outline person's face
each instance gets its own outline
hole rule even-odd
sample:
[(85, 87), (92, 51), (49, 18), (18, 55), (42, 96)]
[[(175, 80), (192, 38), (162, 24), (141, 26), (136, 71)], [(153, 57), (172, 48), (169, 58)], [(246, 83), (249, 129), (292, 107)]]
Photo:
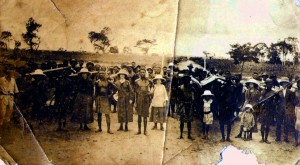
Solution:
[(88, 74), (86, 73), (82, 73), (82, 77), (83, 79), (87, 79), (88, 78)]
[(99, 76), (100, 78), (104, 78), (105, 74), (104, 72), (99, 72)]
[(225, 79), (227, 82), (231, 82), (231, 76), (227, 75), (226, 74)]
[(159, 84), (157, 85), (161, 84), (161, 80), (159, 79), (157, 79), (156, 82), (156, 84)]
[(250, 89), (254, 88), (254, 84), (253, 83), (249, 83), (249, 88), (252, 88)]
[(139, 72), (141, 77), (144, 78), (145, 78), (145, 70), (140, 70), (140, 72)]
[(83, 65), (83, 62), (79, 62), (79, 64), (82, 68)]
[(283, 87), (288, 87), (286, 86), (290, 83), (286, 82), (282, 82), (279, 84)]
[(205, 101), (206, 100), (209, 100), (211, 98), (208, 96), (204, 96)]
[(166, 66), (165, 68), (164, 66), (163, 71), (166, 72), (167, 70)]
[(148, 70), (148, 73), (151, 74), (153, 73), (153, 70)]
[(272, 83), (266, 83), (266, 88), (270, 89), (274, 86), (273, 85)]
[(178, 72), (173, 72), (173, 76), (177, 77), (178, 76)]
[(262, 79), (266, 80), (268, 77), (268, 75), (264, 75), (263, 74)]
[(125, 75), (124, 74), (120, 74), (120, 79), (125, 79)]

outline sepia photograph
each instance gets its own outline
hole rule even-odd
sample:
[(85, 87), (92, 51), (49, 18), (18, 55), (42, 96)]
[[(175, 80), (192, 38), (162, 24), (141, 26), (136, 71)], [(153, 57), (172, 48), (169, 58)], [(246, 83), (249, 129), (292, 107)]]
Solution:
[(135, 165), (146, 164), (157, 165), (206, 164), (227, 165), (257, 165), (264, 164), (285, 165), (300, 164), (300, 45), (299, 40), (300, 28), (300, 3), (296, 0), (175, 0), (109, 1), (97, 0), (0, 0), (0, 164), (9, 165), (24, 164), (29, 165), (72, 164)]

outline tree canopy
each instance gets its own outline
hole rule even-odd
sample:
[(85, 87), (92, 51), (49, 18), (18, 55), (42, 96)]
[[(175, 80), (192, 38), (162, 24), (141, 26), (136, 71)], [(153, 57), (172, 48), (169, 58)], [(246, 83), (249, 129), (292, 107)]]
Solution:
[(111, 29), (109, 27), (105, 27), (100, 31), (102, 32), (97, 32), (93, 31), (89, 32), (88, 37), (90, 40), (90, 41), (93, 45), (95, 50), (98, 52), (99, 50), (103, 52), (104, 53), (105, 53), (107, 49), (110, 45), (110, 41), (107, 35), (111, 32)]
[(40, 42), (40, 37), (37, 36), (37, 33), (40, 27), (42, 27), (42, 25), (38, 23), (31, 17), (26, 24), (26, 32), (21, 34), (25, 42), (29, 47), (31, 51), (36, 50), (39, 48)]

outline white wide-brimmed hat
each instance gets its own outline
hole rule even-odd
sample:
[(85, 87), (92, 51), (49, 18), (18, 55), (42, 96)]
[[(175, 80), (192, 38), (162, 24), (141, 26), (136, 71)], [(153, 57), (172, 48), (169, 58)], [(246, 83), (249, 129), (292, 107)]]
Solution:
[(156, 77), (153, 78), (153, 82), (154, 81), (158, 79), (163, 80), (161, 81), (165, 81), (165, 80), (162, 75), (158, 74), (154, 76)]
[(122, 74), (126, 76), (130, 75), (129, 74), (127, 70), (123, 69), (119, 70), (119, 72), (117, 73), (118, 77), (121, 73)]
[(248, 83), (252, 83), (258, 85), (259, 85), (258, 81), (253, 78), (251, 78), (246, 81), (246, 85), (250, 84)]
[(86, 73), (90, 73), (87, 68), (82, 68), (79, 73), (79, 74)]
[(246, 103), (245, 108), (248, 108), (253, 109), (253, 106), (251, 104), (247, 104)]
[(31, 74), (31, 75), (36, 76), (46, 76), (42, 70), (41, 69), (37, 69), (32, 73)]
[(203, 94), (201, 95), (202, 97), (205, 96), (214, 96), (211, 92), (210, 90), (205, 90)]
[(279, 83), (283, 83), (284, 82), (289, 83), (290, 82), (288, 77), (281, 77), (279, 81)]

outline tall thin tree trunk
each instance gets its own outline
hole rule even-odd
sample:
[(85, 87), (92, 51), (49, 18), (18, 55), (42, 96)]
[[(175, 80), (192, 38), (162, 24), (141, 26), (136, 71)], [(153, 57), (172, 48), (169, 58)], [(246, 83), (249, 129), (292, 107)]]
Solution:
[(242, 63), (241, 74), (242, 77), (243, 75), (244, 64), (244, 60)]

